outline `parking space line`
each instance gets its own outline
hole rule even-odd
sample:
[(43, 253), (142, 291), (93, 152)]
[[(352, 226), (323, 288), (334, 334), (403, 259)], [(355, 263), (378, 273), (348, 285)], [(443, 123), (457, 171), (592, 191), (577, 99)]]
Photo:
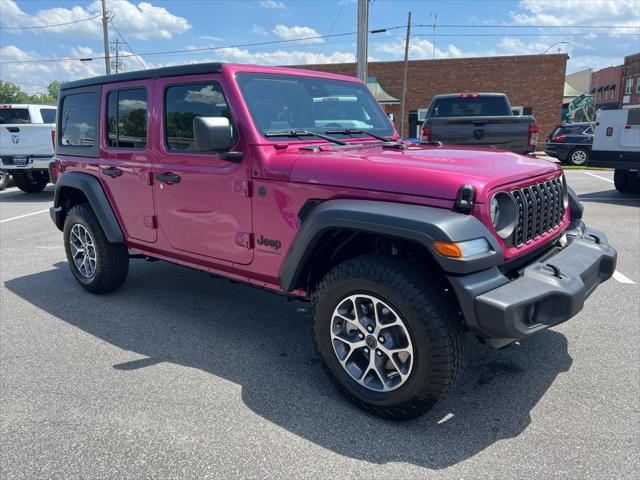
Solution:
[(623, 274), (616, 270), (613, 274), (613, 278), (620, 283), (625, 284), (635, 284), (635, 282), (627, 277)]
[(583, 171), (582, 173), (605, 181), (613, 184), (614, 182), (613, 180), (600, 176), (596, 174), (590, 173), (592, 172)]
[(22, 215), (6, 219), (0, 220), (0, 223), (3, 223), (23, 218), (38, 214), (44, 213), (49, 211), (49, 209), (44, 209), (46, 210), (42, 210)]

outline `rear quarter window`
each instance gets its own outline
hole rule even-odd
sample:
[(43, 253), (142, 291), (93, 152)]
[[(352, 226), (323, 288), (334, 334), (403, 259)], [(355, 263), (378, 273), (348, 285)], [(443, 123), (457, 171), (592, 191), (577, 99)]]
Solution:
[(30, 124), (31, 120), (29, 112), (27, 108), (10, 108), (0, 107), (0, 124)]
[(56, 114), (56, 127), (57, 135), (56, 154), (89, 157), (98, 157), (99, 152), (100, 102), (102, 88), (99, 84), (95, 86), (72, 88), (65, 90), (61, 90), (58, 110)]
[(51, 123), (52, 124), (56, 122), (56, 109), (50, 108), (44, 108), (39, 110), (43, 121), (43, 123), (47, 124)]
[(68, 146), (89, 148), (95, 146), (96, 133), (97, 125), (95, 112), (97, 107), (97, 96), (93, 93), (88, 92), (68, 95), (63, 100), (60, 123), (60, 144), (64, 146)]

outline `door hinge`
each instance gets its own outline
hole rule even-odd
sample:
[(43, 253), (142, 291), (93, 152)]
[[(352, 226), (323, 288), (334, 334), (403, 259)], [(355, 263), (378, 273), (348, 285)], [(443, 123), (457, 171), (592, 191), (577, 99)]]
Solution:
[(144, 225), (148, 228), (154, 230), (158, 228), (157, 219), (158, 218), (154, 215), (145, 215), (143, 221), (144, 221)]
[(236, 245), (241, 246), (247, 249), (253, 249), (253, 234), (248, 232), (241, 232), (236, 232), (235, 241)]
[(234, 192), (243, 194), (246, 197), (252, 197), (252, 182), (243, 180), (235, 180), (233, 184), (233, 188)]

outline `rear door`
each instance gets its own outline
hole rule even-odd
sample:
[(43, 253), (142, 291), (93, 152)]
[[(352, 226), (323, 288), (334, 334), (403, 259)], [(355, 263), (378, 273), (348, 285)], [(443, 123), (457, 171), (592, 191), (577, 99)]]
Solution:
[(155, 85), (157, 102), (156, 107), (159, 117), (157, 133), (160, 138), (155, 156), (154, 175), (154, 187), (159, 227), (175, 250), (246, 265), (252, 261), (251, 235), (250, 160), (248, 152), (239, 164), (221, 159), (216, 152), (196, 152), (193, 131), (193, 119), (198, 116), (229, 118), (233, 131), (237, 132), (230, 107), (224, 94), (220, 75), (209, 74), (184, 77), (158, 79)]
[(142, 83), (128, 83), (105, 85), (102, 90), (102, 125), (101, 152), (99, 166), (101, 179), (128, 237), (146, 242), (156, 242), (157, 236), (152, 185), (152, 165), (151, 132), (148, 128), (150, 113), (148, 102), (153, 96), (153, 81), (149, 81)]

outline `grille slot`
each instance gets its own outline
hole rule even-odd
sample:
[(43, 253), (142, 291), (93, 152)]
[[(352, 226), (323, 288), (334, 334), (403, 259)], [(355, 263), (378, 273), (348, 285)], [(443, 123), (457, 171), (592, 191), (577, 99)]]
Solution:
[(547, 181), (513, 190), (511, 193), (516, 203), (518, 214), (518, 221), (513, 233), (509, 239), (511, 246), (519, 247), (528, 242), (532, 241), (557, 227), (561, 222), (565, 213), (565, 209), (563, 201), (563, 188), (560, 176)]

